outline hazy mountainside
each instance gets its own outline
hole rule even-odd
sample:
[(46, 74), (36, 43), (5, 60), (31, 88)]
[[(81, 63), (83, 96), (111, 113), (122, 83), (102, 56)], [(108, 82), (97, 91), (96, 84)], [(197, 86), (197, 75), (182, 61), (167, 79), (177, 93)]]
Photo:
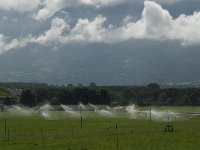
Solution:
[(198, 46), (188, 46), (184, 47), (171, 42), (129, 41), (127, 42), (119, 43), (110, 45), (106, 44), (82, 44), (76, 45), (58, 46), (53, 48), (45, 47), (40, 47), (32, 45), (23, 49), (12, 51), (0, 56), (0, 81), (3, 82), (11, 81), (32, 82), (39, 82), (53, 84), (64, 84), (71, 83), (76, 84), (80, 83), (87, 84), (93, 81), (99, 85), (146, 84), (152, 82), (156, 82), (162, 84), (172, 84), (190, 82), (197, 85), (200, 80), (200, 58), (199, 60), (200, 52)]

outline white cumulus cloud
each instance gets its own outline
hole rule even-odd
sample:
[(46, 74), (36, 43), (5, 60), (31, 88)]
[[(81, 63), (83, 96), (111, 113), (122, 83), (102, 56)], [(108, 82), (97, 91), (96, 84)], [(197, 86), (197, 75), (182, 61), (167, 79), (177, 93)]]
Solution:
[(144, 8), (140, 19), (136, 21), (132, 21), (131, 16), (126, 16), (122, 22), (121, 26), (111, 25), (106, 25), (106, 17), (100, 15), (96, 16), (93, 20), (86, 18), (80, 18), (74, 26), (70, 27), (68, 23), (64, 19), (56, 17), (52, 20), (50, 29), (37, 36), (30, 35), (24, 38), (14, 39), (8, 40), (8, 38), (2, 34), (0, 34), (0, 54), (8, 51), (15, 48), (23, 47), (30, 43), (46, 45), (66, 44), (71, 43), (75, 44), (80, 42), (89, 43), (108, 43), (110, 44), (118, 42), (122, 42), (128, 40), (140, 39), (142, 40), (147, 39), (160, 41), (161, 40), (174, 40), (178, 41), (183, 45), (189, 45), (200, 44), (200, 28), (199, 30), (200, 22), (200, 12), (195, 12), (191, 15), (187, 16), (183, 14), (176, 18), (173, 18), (167, 10), (163, 9), (160, 5), (155, 2), (149, 1), (144, 1)]
[(79, 19), (77, 23), (74, 28), (71, 29), (68, 35), (65, 36), (62, 40), (62, 42), (76, 41), (80, 41), (95, 42), (102, 41), (104, 40), (103, 37), (105, 33), (106, 35), (107, 29), (104, 28), (104, 23), (106, 20), (106, 18), (100, 15), (95, 18), (95, 19), (91, 21), (86, 18), (87, 19)]
[(22, 12), (30, 12), (38, 8), (40, 4), (40, 0), (0, 0), (0, 9), (7, 10), (12, 10)]
[(172, 24), (172, 18), (168, 11), (163, 9), (161, 6), (153, 2), (147, 1), (144, 4), (144, 9), (142, 14), (144, 22), (143, 21), (144, 25), (146, 34), (151, 35), (156, 35), (158, 34), (162, 36), (163, 35), (164, 35), (171, 30)]
[[(129, 3), (142, 2), (147, 0), (139, 0), (141, 1), (135, 0), (80, 0), (80, 2), (86, 5), (91, 5), (99, 8), (100, 7), (104, 7), (117, 5), (127, 3)], [(173, 3), (181, 1), (182, 0), (153, 0), (151, 1), (155, 1), (159, 3)]]
[[(30, 12), (32, 13), (34, 18), (38, 20), (43, 20), (52, 17), (55, 13), (64, 8), (71, 7), (81, 7), (82, 5), (86, 5), (93, 6), (98, 8), (112, 6), (127, 3), (134, 3), (139, 1), (137, 0), (0, 0), (0, 10), (12, 10), (20, 12)], [(153, 0), (156, 1), (159, 3), (173, 3), (182, 0)], [(141, 0), (143, 1), (145, 0)]]
[(43, 34), (36, 38), (32, 38), (31, 42), (38, 43), (42, 44), (53, 43), (57, 41), (60, 41), (62, 37), (63, 32), (66, 30), (68, 30), (69, 27), (67, 23), (62, 19), (58, 18), (54, 18), (52, 21), (51, 26), (51, 28)]
[(21, 40), (17, 39), (8, 40), (8, 38), (2, 34), (0, 34), (0, 54), (6, 53), (7, 51), (17, 48), (23, 47), (27, 45), (30, 40), (29, 38), (19, 39)]
[[(100, 15), (93, 19), (95, 20), (90, 20), (86, 18), (80, 19), (77, 22), (75, 26), (69, 29), (69, 27), (63, 19), (56, 19), (58, 22), (62, 22), (63, 27), (55, 27), (55, 20), (52, 21), (52, 27), (47, 31), (43, 34), (37, 37), (38, 43), (46, 43), (51, 42), (53, 37), (55, 37), (55, 41), (59, 43), (65, 43), (78, 41), (93, 42), (102, 42), (111, 43), (133, 39), (142, 39), (165, 40), (179, 40), (183, 44), (199, 44), (200, 42), (199, 35), (200, 37), (200, 31), (198, 27), (200, 26), (200, 12), (196, 12), (192, 15), (188, 16), (182, 15), (174, 19), (170, 14), (168, 10), (163, 9), (160, 5), (155, 2), (149, 1), (144, 1), (144, 8), (140, 19), (135, 22), (130, 19), (130, 16), (126, 17), (122, 22), (123, 22), (122, 26), (116, 27), (112, 24), (107, 26), (105, 25), (106, 17)], [(64, 32), (65, 28), (67, 28), (69, 32)]]
[(63, 8), (68, 7), (66, 6), (70, 6), (76, 2), (76, 0), (42, 0), (42, 8), (38, 10), (38, 11), (34, 16), (35, 19), (39, 20), (43, 20), (48, 18), (54, 15), (55, 13)]

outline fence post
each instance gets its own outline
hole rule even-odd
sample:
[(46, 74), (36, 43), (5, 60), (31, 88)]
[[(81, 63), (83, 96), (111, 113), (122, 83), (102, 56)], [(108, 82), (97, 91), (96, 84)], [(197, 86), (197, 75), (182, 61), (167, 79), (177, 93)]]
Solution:
[(81, 131), (82, 129), (82, 123), (83, 119), (82, 121), (82, 115), (81, 118)]
[(7, 121), (5, 117), (5, 135), (7, 131)]
[(8, 130), (8, 135), (7, 140), (9, 145), (10, 138), (9, 135), (9, 128)]
[(43, 150), (44, 148), (44, 138), (42, 129), (40, 129), (41, 134), (42, 138)]
[(119, 149), (119, 145), (118, 134), (118, 125), (116, 123), (116, 131), (117, 141), (116, 145), (117, 143), (117, 150)]

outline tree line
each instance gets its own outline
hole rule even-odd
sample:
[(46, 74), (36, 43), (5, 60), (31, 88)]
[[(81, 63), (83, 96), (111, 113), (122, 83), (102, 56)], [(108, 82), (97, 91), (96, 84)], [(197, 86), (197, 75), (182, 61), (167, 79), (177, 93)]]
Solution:
[[(46, 103), (50, 103), (55, 105), (59, 104), (74, 105), (81, 103), (86, 104), (90, 103), (98, 105), (128, 105), (132, 103), (141, 106), (146, 106), (150, 105), (159, 106), (163, 105), (172, 106), (200, 106), (200, 88), (161, 88), (158, 84), (154, 83), (149, 84), (144, 86), (97, 86), (94, 83), (87, 86), (80, 85), (78, 86), (69, 85), (71, 86), (41, 86), (43, 87), (38, 86), (29, 88), (25, 87), (19, 99), (18, 103), (22, 103), (22, 104), (30, 107)], [(11, 101), (9, 101), (9, 97), (6, 97), (5, 104), (11, 104)]]
[(68, 88), (52, 87), (50, 88), (38, 88), (34, 90), (31, 90), (27, 89), (22, 92), (21, 97), (20, 103), (21, 103), (26, 106), (35, 106), (39, 104), (46, 103), (50, 103), (54, 105), (62, 104), (71, 105), (76, 105), (80, 103), (86, 104), (90, 103), (98, 105), (105, 105), (105, 104), (109, 105), (111, 102), (111, 98), (109, 93), (108, 90), (99, 88), (90, 88), (86, 87)]
[(117, 99), (122, 104), (126, 105), (130, 103), (132, 103), (136, 104), (140, 106), (147, 106), (151, 105), (158, 106), (164, 106), (162, 105), (169, 106), (199, 106), (200, 104), (200, 88), (160, 88), (160, 86), (159, 85), (155, 83), (151, 83), (146, 86), (142, 86), (116, 87), (111, 87), (107, 89), (111, 89), (112, 99), (112, 100)]

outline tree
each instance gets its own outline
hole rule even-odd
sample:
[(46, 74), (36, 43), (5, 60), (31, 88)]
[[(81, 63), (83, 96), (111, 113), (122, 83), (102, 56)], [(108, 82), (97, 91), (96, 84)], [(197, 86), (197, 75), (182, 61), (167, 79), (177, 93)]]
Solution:
[(93, 81), (91, 84), (90, 82), (90, 87), (94, 87), (92, 88), (96, 87), (96, 85)]
[(68, 84), (67, 87), (69, 88), (73, 88), (75, 86), (72, 84)]
[(99, 104), (110, 104), (111, 100), (110, 96), (108, 91), (104, 89), (102, 89), (101, 88), (100, 93), (99, 97), (100, 96)]
[(161, 105), (166, 104), (167, 104), (167, 98), (168, 98), (166, 93), (164, 92), (162, 92), (159, 97), (158, 100), (159, 101)]
[(3, 100), (3, 104), (8, 106), (11, 105), (12, 105), (12, 99), (10, 97), (6, 96), (7, 97)]
[(52, 105), (60, 105), (60, 102), (58, 98), (57, 97), (53, 97), (50, 102)]
[(160, 89), (160, 86), (156, 83), (151, 83), (147, 85), (148, 88), (153, 89)]
[(83, 87), (83, 85), (84, 84), (80, 83), (79, 82), (78, 87)]
[(167, 98), (166, 103), (166, 105), (170, 106), (175, 105), (175, 102), (171, 99), (173, 98), (168, 97), (170, 98)]
[(21, 101), (20, 101), (23, 105), (31, 107), (35, 106), (37, 102), (36, 101), (36, 97), (34, 93), (32, 91), (28, 90), (24, 90), (21, 95)]
[(133, 95), (131, 89), (125, 89), (123, 92), (123, 98), (128, 100), (133, 99)]
[(44, 103), (47, 98), (48, 100), (48, 91), (47, 90), (43, 88), (40, 88), (35, 91), (37, 98), (37, 103)]
[(191, 105), (191, 101), (188, 96), (189, 95), (184, 95), (182, 98), (182, 99), (183, 104), (181, 105)]

